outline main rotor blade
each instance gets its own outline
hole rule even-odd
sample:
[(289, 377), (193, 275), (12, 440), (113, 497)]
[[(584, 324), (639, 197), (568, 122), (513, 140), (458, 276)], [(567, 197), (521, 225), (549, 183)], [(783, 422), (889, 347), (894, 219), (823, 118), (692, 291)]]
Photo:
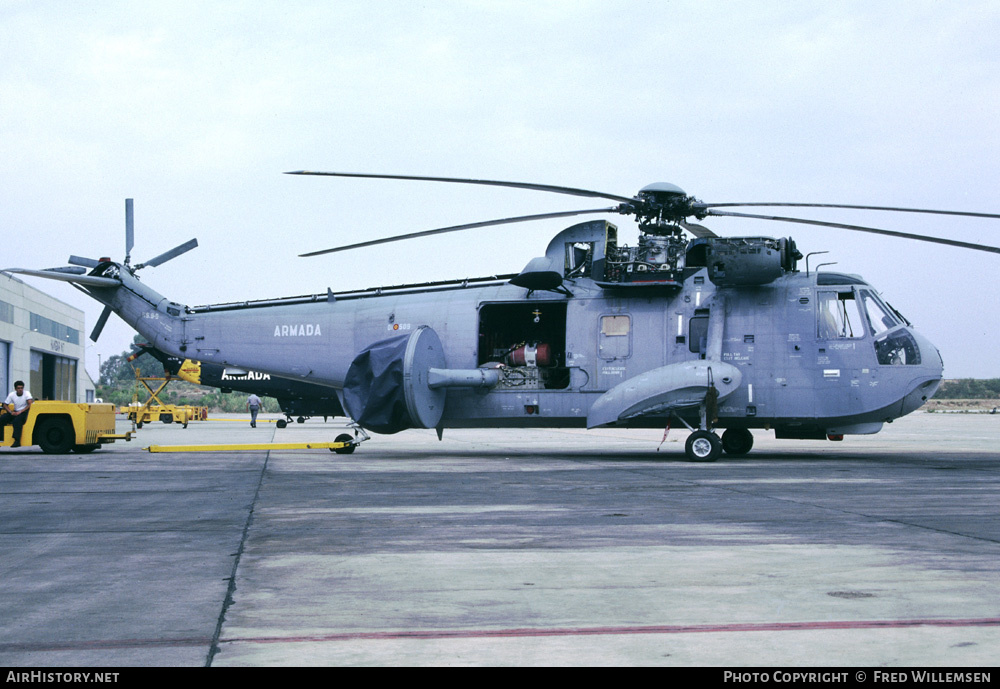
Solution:
[(148, 261), (137, 265), (135, 270), (148, 266), (155, 267), (165, 262), (197, 247), (198, 243), (197, 239), (192, 239), (187, 242), (159, 255)]
[(90, 339), (96, 343), (108, 319), (112, 312), (111, 306), (105, 306), (90, 335)]
[(748, 214), (725, 211), (720, 211), (708, 209), (707, 214), (713, 216), (725, 216), (769, 220), (814, 225), (865, 232), (935, 243), (963, 248), (1000, 254), (1000, 247), (996, 247), (915, 234), (853, 225), (785, 217)]
[(991, 218), (1000, 218), (1000, 214), (994, 214), (973, 212), (907, 208), (853, 205), (800, 203), (782, 203), (754, 202), (752, 203), (715, 203), (709, 204), (701, 203), (693, 204), (697, 207), (702, 208), (733, 207), (748, 207), (752, 206), (765, 207), (797, 207), (830, 208), (867, 210), (918, 213), (952, 215)]
[(93, 268), (99, 265), (99, 261), (90, 258), (71, 255), (68, 260), (71, 265), (80, 266), (87, 268)]
[(44, 269), (45, 272), (51, 272), (75, 275), (82, 275), (86, 274), (86, 268), (81, 266), (65, 266), (61, 267), (55, 267)]
[(706, 238), (717, 237), (718, 235), (711, 230), (699, 224), (689, 222), (681, 220), (678, 224), (697, 238)]
[(284, 174), (361, 178), (390, 179), (468, 184), (516, 188), (543, 191), (585, 197), (610, 199), (626, 203), (634, 202), (634, 198), (605, 193), (596, 191), (552, 185), (491, 180), (439, 177), (374, 174), (309, 171), (301, 170), (288, 172)]
[(618, 212), (618, 207), (560, 212), (507, 218), (455, 226), (400, 235), (322, 250), (301, 254), (300, 257), (308, 257), (348, 250), (414, 238), (470, 229), (537, 220), (595, 213), (603, 213)]

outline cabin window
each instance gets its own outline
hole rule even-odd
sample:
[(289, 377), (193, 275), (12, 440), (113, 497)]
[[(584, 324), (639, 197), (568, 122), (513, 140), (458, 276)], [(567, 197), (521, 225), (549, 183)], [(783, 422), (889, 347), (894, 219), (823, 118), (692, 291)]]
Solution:
[(624, 316), (603, 316), (601, 320), (601, 334), (612, 337), (619, 336), (628, 336), (630, 329), (630, 317), (626, 315)]
[(699, 353), (704, 359), (707, 346), (707, 340), (709, 320), (709, 316), (695, 316), (690, 319), (689, 324), (689, 334), (688, 343), (690, 352)]
[(853, 291), (839, 292), (818, 292), (817, 315), (817, 338), (822, 339), (839, 339), (862, 338), (865, 334), (863, 323)]
[(631, 339), (630, 335), (631, 317), (627, 315), (606, 315), (600, 317), (600, 330), (598, 351), (600, 358), (607, 360), (625, 359), (631, 356)]

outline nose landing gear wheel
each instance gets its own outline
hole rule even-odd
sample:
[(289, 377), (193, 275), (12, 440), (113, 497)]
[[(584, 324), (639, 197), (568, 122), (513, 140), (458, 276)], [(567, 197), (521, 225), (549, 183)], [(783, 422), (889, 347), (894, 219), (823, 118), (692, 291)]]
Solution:
[(722, 441), (715, 433), (710, 431), (699, 430), (691, 433), (687, 440), (685, 447), (685, 451), (689, 461), (696, 462), (712, 462), (716, 461), (722, 452), (723, 448)]

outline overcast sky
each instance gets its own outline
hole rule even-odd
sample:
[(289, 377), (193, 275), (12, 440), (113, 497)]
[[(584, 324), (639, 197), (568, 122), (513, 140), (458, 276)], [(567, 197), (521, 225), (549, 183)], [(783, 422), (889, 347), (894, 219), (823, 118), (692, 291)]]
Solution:
[[(1000, 4), (993, 1), (774, 2), (521, 0), (403, 2), (55, 2), (0, 0), (0, 228), (4, 236), (3, 267), (47, 267), (64, 264), (68, 255), (124, 257), (124, 198), (135, 198), (136, 263), (197, 236), (199, 249), (140, 275), (146, 283), (175, 301), (194, 305), (518, 271), (568, 222), (557, 220), (488, 229), (306, 259), (297, 253), (378, 237), (500, 217), (600, 206), (604, 203), (523, 190), (286, 176), (282, 171), (308, 169), (507, 179), (580, 187), (630, 196), (650, 182), (671, 181), (705, 202), (778, 201), (861, 204), (999, 212)], [(838, 271), (861, 274), (941, 349), (948, 377), (999, 377), (1000, 255), (805, 226), (721, 218), (704, 222), (719, 234), (794, 236), (802, 252), (827, 250)], [(881, 213), (825, 212), (814, 217), (1000, 245), (1000, 221)], [(87, 350), (88, 370), (96, 374), (96, 354), (119, 354), (132, 340), (132, 330), (113, 316), (98, 346)], [(86, 312), (88, 333), (102, 308), (67, 285), (24, 279)], [(624, 242), (635, 244), (635, 224), (616, 216)]]

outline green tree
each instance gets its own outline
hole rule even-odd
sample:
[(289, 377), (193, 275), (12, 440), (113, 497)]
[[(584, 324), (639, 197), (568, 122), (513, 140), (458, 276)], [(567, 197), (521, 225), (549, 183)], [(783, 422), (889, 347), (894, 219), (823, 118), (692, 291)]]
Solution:
[(940, 399), (1000, 399), (1000, 379), (976, 379), (968, 378), (944, 381), (941, 388), (935, 396)]

